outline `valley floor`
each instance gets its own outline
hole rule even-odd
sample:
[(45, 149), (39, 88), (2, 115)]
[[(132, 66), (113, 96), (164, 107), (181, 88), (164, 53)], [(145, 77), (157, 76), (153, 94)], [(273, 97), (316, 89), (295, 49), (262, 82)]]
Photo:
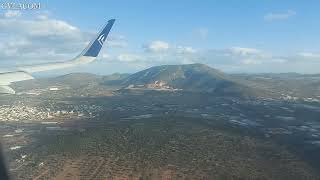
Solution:
[[(8, 157), (11, 174), (17, 179), (319, 179), (320, 165), (319, 147), (320, 137), (320, 123), (318, 119), (320, 104), (295, 102), (239, 99), (227, 97), (216, 97), (212, 95), (198, 93), (138, 91), (136, 92), (123, 92), (113, 96), (60, 98), (39, 96), (21, 96), (18, 100), (13, 96), (6, 96), (1, 100), (2, 118), (0, 134), (4, 142), (6, 156)], [(43, 119), (37, 119), (37, 114), (42, 114)], [(10, 119), (5, 115), (10, 111)]]

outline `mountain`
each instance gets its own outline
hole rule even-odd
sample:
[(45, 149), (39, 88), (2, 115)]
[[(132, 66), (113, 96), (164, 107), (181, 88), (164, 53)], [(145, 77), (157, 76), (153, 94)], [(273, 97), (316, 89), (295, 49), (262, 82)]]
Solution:
[(254, 95), (256, 91), (243, 84), (241, 84), (232, 79), (230, 76), (218, 70), (203, 64), (188, 64), (186, 65), (167, 65), (152, 67), (148, 69), (138, 72), (127, 77), (122, 80), (121, 85), (128, 87), (164, 87), (174, 89), (181, 89), (187, 91), (201, 92), (205, 92), (228, 95)]
[(114, 73), (114, 74), (102, 76), (94, 74), (88, 73), (72, 73), (65, 75), (56, 77), (56, 78), (51, 79), (51, 80), (65, 84), (69, 84), (69, 85), (74, 83), (79, 84), (86, 84), (99, 83), (103, 83), (113, 81), (118, 81), (123, 79), (129, 76), (129, 74)]
[(100, 80), (103, 77), (98, 75), (90, 73), (71, 73), (69, 74), (68, 74), (60, 76), (53, 78), (52, 79), (52, 80), (63, 83), (71, 83), (75, 81), (80, 81), (87, 82)]
[(121, 84), (122, 80), (128, 77), (129, 77), (130, 74), (125, 74), (127, 73), (122, 74), (118, 73), (116, 73), (106, 76), (103, 77), (103, 82), (101, 84), (108, 86), (115, 86), (121, 88)]
[(121, 80), (129, 76), (131, 74), (123, 73), (114, 73), (110, 75), (103, 76), (103, 81), (114, 81)]
[(129, 89), (152, 90), (181, 90), (191, 92), (199, 92), (212, 93), (216, 95), (233, 95), (250, 97), (264, 95), (264, 91), (260, 89), (251, 87), (241, 77), (240, 79), (229, 75), (203, 64), (188, 64), (186, 65), (167, 65), (152, 67), (142, 71), (132, 74), (121, 74), (117, 73), (106, 76), (102, 76), (88, 73), (73, 73), (53, 78), (34, 79), (34, 80), (20, 82), (15, 84), (16, 88), (21, 91), (35, 89), (45, 89), (51, 86), (68, 87), (78, 91), (83, 90), (87, 92), (102, 90), (100, 91), (109, 90)]

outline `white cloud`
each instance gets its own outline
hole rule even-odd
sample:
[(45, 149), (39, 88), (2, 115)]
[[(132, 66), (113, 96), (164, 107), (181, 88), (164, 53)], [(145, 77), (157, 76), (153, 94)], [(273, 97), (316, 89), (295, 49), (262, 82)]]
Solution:
[(260, 55), (262, 52), (260, 50), (252, 48), (240, 47), (233, 47), (231, 48), (230, 49), (230, 50), (233, 54), (242, 56), (255, 55)]
[(255, 59), (244, 59), (243, 61), (242, 59), (242, 63), (248, 65), (254, 64), (254, 65), (263, 63), (259, 60)]
[(16, 10), (7, 10), (9, 11), (5, 12), (4, 16), (7, 18), (12, 18), (21, 16), (21, 12)]
[(167, 43), (165, 52), (161, 53), (158, 51), (145, 51), (133, 53), (122, 53), (115, 58), (112, 59), (117, 62), (122, 63), (122, 65), (138, 63), (148, 67), (157, 65), (172, 64), (180, 64), (201, 63), (208, 64), (215, 67), (243, 67), (250, 67), (262, 65), (267, 64), (274, 64), (287, 63), (286, 59), (282, 58), (276, 57), (271, 54), (259, 49), (246, 47), (233, 47), (225, 49), (198, 50), (197, 50), (192, 47), (188, 46), (175, 45)]
[(192, 48), (193, 47), (182, 46), (178, 46), (177, 48), (177, 52), (182, 53), (196, 53), (197, 52), (196, 49)]
[(288, 61), (288, 60), (283, 58), (279, 58), (275, 57), (276, 58), (272, 58), (270, 61), (270, 62), (279, 63), (287, 63)]
[(202, 39), (206, 39), (208, 35), (209, 31), (208, 28), (202, 27), (198, 27), (200, 28), (196, 28), (193, 30), (193, 34), (194, 34), (200, 38)]
[(298, 53), (299, 56), (306, 58), (320, 58), (320, 53), (305, 52)]
[[(96, 32), (84, 32), (75, 26), (65, 21), (51, 18), (49, 13), (40, 14), (40, 13), (32, 18), (24, 18), (26, 17), (14, 18), (0, 17), (0, 32), (1, 36), (0, 47), (0, 56), (2, 61), (14, 61), (19, 64), (23, 64), (37, 61), (64, 60), (71, 58), (81, 52), (90, 41), (95, 36)], [(125, 47), (127, 44), (125, 37), (121, 35), (112, 35), (112, 36), (108, 38), (108, 46), (117, 47)]]
[[(33, 19), (0, 18), (0, 34), (5, 34), (4, 39), (0, 42), (1, 46), (0, 55), (3, 60), (13, 60), (17, 62), (27, 61), (62, 60), (64, 60), (59, 58), (69, 58), (68, 54), (75, 55), (71, 53), (80, 52), (80, 48), (84, 48), (84, 43), (89, 38), (88, 34), (83, 33), (77, 28), (62, 20), (50, 19), (41, 20)], [(8, 51), (13, 51), (14, 49), (15, 53), (8, 53)], [(53, 52), (49, 54), (48, 52)]]
[(40, 20), (47, 20), (48, 18), (48, 16), (44, 14), (41, 14), (36, 17), (36, 18)]
[(156, 40), (157, 41), (152, 41), (152, 42), (145, 46), (146, 51), (151, 52), (164, 52), (168, 50), (169, 48), (169, 43), (168, 43), (164, 41)]
[(111, 57), (112, 56), (106, 53), (104, 53), (100, 56), (105, 59), (110, 59)]
[(108, 57), (108, 62), (115, 64), (121, 69), (126, 68), (131, 72), (135, 72), (153, 66), (171, 64), (179, 64), (202, 63), (209, 65), (212, 67), (220, 69), (226, 72), (249, 72), (253, 73), (270, 72), (284, 72), (319, 73), (320, 61), (309, 60), (317, 58), (309, 58), (315, 56), (315, 53), (305, 53), (301, 55), (308, 56), (307, 58), (297, 54), (295, 55), (278, 56), (260, 49), (247, 47), (234, 47), (223, 49), (199, 49), (195, 50), (193, 47), (170, 44), (169, 48), (165, 52), (161, 53), (141, 50), (133, 53), (121, 53), (113, 58)]
[(292, 10), (288, 10), (284, 12), (279, 12), (275, 13), (273, 12), (269, 13), (264, 16), (264, 20), (269, 21), (284, 20), (285, 20), (297, 14), (296, 13), (296, 12)]
[[(108, 62), (119, 63), (119, 66), (126, 66), (130, 64), (137, 64), (141, 67), (148, 67), (157, 65), (170, 64), (179, 64), (192, 63), (196, 62), (197, 56), (198, 51), (192, 47), (189, 46), (171, 45), (167, 42), (161, 41), (155, 41), (151, 43), (147, 47), (143, 47), (143, 51), (132, 53), (121, 53), (117, 55), (113, 58), (107, 57), (110, 61)], [(134, 66), (137, 67), (139, 66)]]
[(281, 67), (284, 72), (288, 69), (284, 68), (288, 64), (293, 63), (293, 57), (284, 56), (282, 57), (273, 54), (260, 49), (244, 47), (233, 47), (224, 49), (219, 49), (201, 50), (193, 55), (194, 62), (207, 64), (213, 67), (220, 68), (224, 71), (231, 72), (274, 72), (275, 69), (270, 68), (266, 70), (266, 67), (271, 67), (271, 66), (280, 68)]
[(128, 46), (128, 43), (125, 37), (126, 36), (120, 35), (110, 35), (108, 38), (107, 44), (111, 47), (124, 48)]
[(49, 35), (59, 36), (74, 37), (80, 35), (80, 31), (77, 27), (73, 26), (66, 22), (61, 20), (51, 19), (34, 20), (34, 19), (29, 20), (23, 19), (0, 19), (0, 26), (1, 32), (6, 33), (10, 32), (11, 33), (16, 33), (25, 35), (40, 36), (51, 36)]
[(127, 53), (118, 55), (117, 60), (119, 60), (121, 62), (135, 62), (141, 60), (141, 57), (139, 55), (131, 54), (125, 54)]

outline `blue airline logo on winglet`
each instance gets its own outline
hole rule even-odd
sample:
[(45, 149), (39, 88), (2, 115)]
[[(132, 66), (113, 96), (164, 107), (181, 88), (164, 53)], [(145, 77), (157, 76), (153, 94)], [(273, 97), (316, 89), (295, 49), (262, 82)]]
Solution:
[(102, 34), (97, 38), (99, 39), (97, 39), (101, 46), (102, 46), (105, 40), (106, 40), (106, 36), (103, 34)]

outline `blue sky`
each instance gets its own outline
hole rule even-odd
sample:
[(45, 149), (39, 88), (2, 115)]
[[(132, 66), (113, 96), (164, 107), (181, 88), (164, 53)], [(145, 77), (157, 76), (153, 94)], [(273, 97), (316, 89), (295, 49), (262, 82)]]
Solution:
[[(316, 1), (272, 0), (256, 1), (252, 0), (244, 1), (237, 0), (227, 1), (194, 1), (190, 0), (182, 1), (171, 1), (167, 0), (157, 1), (97, 1), (93, 0), (85, 2), (57, 1), (43, 0), (41, 4), (41, 10), (21, 10), (17, 13), (7, 9), (1, 9), (0, 30), (0, 40), (4, 41), (0, 47), (3, 51), (2, 62), (7, 65), (59, 60), (76, 56), (99, 28), (110, 18), (116, 18), (117, 20), (111, 33), (111, 38), (101, 54), (98, 61), (88, 66), (64, 70), (69, 72), (80, 71), (93, 72), (101, 74), (108, 74), (116, 72), (133, 72), (156, 65), (169, 64), (204, 63), (227, 72), (245, 72), (249, 73), (270, 72), (285, 72), (320, 73), (320, 14), (319, 10), (320, 2)], [(28, 52), (26, 53), (26, 46), (39, 49), (40, 57)], [(16, 45), (8, 43), (17, 37), (17, 33), (21, 42)], [(36, 31), (32, 34), (26, 30), (19, 30), (26, 23), (30, 31)], [(18, 30), (13, 30), (15, 25)]]

